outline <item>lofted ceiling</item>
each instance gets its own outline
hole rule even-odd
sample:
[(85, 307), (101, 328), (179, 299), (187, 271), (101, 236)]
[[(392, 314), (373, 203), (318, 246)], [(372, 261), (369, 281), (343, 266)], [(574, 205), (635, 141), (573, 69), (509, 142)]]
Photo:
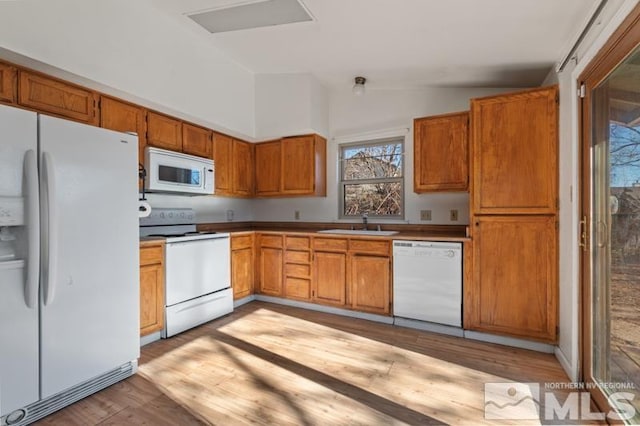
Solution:
[(182, 23), (185, 28), (198, 33), (211, 44), (254, 73), (311, 73), (329, 88), (352, 86), (354, 76), (366, 76), (368, 88), (410, 88), (430, 86), (481, 87), (524, 87), (540, 85), (556, 62), (567, 52), (592, 13), (599, 0), (299, 0), (313, 17), (313, 21), (225, 32), (211, 33), (189, 18), (188, 14), (257, 1), (237, 0), (152, 0), (154, 6)]

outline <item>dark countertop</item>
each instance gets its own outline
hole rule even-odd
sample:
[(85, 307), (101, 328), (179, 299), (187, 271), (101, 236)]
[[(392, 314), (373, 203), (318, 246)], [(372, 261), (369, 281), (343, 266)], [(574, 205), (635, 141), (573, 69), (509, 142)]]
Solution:
[[(398, 231), (398, 234), (388, 236), (345, 234), (317, 233), (319, 230), (332, 229), (350, 229), (352, 224), (336, 223), (311, 223), (289, 222), (245, 222), (243, 223), (218, 223), (198, 224), (198, 230), (204, 230), (226, 232), (232, 235), (240, 235), (253, 232), (260, 232), (314, 235), (325, 237), (344, 238), (359, 238), (392, 240), (396, 239), (407, 240), (438, 241), (450, 241), (459, 242), (472, 241), (467, 235), (466, 225), (389, 225), (381, 224), (382, 230), (389, 230)], [(378, 224), (369, 224), (369, 229), (375, 230)]]

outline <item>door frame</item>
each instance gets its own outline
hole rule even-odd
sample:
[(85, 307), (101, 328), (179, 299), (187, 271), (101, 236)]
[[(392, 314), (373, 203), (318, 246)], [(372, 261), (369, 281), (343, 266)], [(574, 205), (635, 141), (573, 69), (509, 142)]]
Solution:
[[(581, 222), (578, 235), (579, 243), (584, 244), (580, 253), (580, 260), (579, 277), (581, 290), (579, 315), (580, 333), (580, 355), (581, 380), (586, 383), (594, 384), (591, 368), (592, 359), (591, 352), (592, 343), (591, 328), (592, 311), (591, 276), (592, 271), (591, 246), (592, 225), (591, 220), (591, 170), (592, 116), (591, 110), (592, 90), (607, 78), (613, 70), (631, 54), (640, 44), (640, 4), (638, 4), (609, 38), (605, 44), (578, 77), (578, 87), (585, 86), (584, 95), (581, 100), (580, 109), (579, 141), (580, 177), (580, 219), (585, 221)], [(589, 387), (589, 391), (599, 410), (605, 412), (609, 411), (609, 406), (606, 395), (595, 387)]]

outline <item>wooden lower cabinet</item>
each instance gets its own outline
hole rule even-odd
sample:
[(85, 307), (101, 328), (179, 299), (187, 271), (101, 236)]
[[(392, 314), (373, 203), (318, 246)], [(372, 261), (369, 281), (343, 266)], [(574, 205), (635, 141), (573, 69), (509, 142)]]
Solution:
[(350, 256), (350, 304), (353, 309), (357, 310), (386, 315), (390, 314), (390, 294), (391, 290), (390, 275), (390, 265), (391, 259), (387, 257), (354, 254)]
[(473, 264), (473, 278), (466, 293), (465, 307), (467, 311), (465, 328), (482, 331), (538, 340), (554, 344), (557, 339), (557, 302), (558, 296), (557, 247), (556, 216), (530, 215), (532, 216), (510, 216), (475, 216), (474, 221)]
[(254, 244), (254, 235), (249, 235), (231, 236), (231, 276), (234, 300), (240, 299), (248, 296), (254, 293), (254, 273), (255, 267)]
[(261, 294), (273, 296), (282, 296), (283, 274), (283, 259), (284, 253), (282, 239), (283, 241), (283, 235), (259, 234), (258, 237), (259, 245), (258, 272), (258, 287)]
[(346, 302), (347, 274), (346, 275), (347, 263), (347, 253), (315, 251), (313, 263), (314, 273), (313, 298), (314, 302), (325, 304), (340, 306), (344, 306)]
[(140, 248), (140, 335), (142, 336), (162, 330), (164, 326), (164, 244), (160, 243), (156, 245), (146, 245)]

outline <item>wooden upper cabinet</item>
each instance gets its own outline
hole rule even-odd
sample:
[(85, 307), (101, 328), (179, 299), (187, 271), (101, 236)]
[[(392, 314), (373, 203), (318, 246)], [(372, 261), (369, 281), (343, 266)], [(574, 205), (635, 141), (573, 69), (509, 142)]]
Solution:
[(0, 102), (15, 103), (17, 95), (17, 72), (16, 68), (8, 64), (2, 63), (0, 61)]
[(558, 183), (558, 90), (556, 86), (472, 100), (471, 107), (473, 168), (472, 191), (472, 210), (474, 214), (553, 214), (557, 211)]
[(182, 151), (187, 154), (209, 158), (212, 154), (212, 131), (208, 129), (196, 126), (191, 124), (183, 123), (182, 126)]
[(281, 154), (282, 144), (280, 140), (268, 142), (260, 143), (255, 146), (255, 176), (256, 188), (255, 186), (256, 195), (260, 196), (279, 195), (281, 190), (281, 179), (282, 171), (281, 164), (282, 158)]
[(215, 195), (229, 195), (232, 191), (232, 147), (233, 141), (231, 137), (218, 133), (213, 132), (213, 155), (215, 174)]
[(102, 95), (100, 101), (100, 127), (122, 132), (134, 132), (138, 134), (139, 146), (139, 163), (144, 163), (144, 148), (146, 144), (146, 112), (144, 108), (112, 98)]
[(469, 112), (464, 112), (414, 119), (414, 192), (419, 193), (442, 191), (467, 191), (469, 176), (469, 139), (468, 134)]
[(19, 70), (18, 103), (24, 107), (85, 123), (94, 125), (98, 125), (97, 105), (98, 93), (55, 79), (31, 72)]
[(535, 216), (512, 215), (508, 216), (480, 216), (475, 218), (473, 225), (476, 229), (473, 244), (473, 275), (465, 301), (465, 328), (533, 339), (550, 343), (556, 343), (557, 308), (558, 291), (557, 280), (557, 249), (556, 220), (555, 216), (539, 215)]
[(149, 110), (147, 117), (147, 144), (156, 147), (181, 152), (182, 150), (182, 122), (174, 118), (153, 112)]
[(314, 191), (315, 177), (314, 169), (315, 167), (314, 158), (315, 152), (312, 137), (302, 136), (302, 137), (283, 138), (281, 151), (282, 159), (282, 187), (281, 189), (283, 194), (306, 194)]
[(254, 144), (240, 140), (234, 139), (232, 146), (232, 191), (234, 195), (248, 197), (254, 195), (254, 172), (255, 168), (254, 151)]
[(306, 135), (304, 136), (288, 137), (280, 140), (256, 144), (255, 150), (256, 166), (256, 196), (294, 196), (303, 195), (326, 196), (326, 140), (318, 135)]
[(282, 138), (282, 176), (281, 193), (284, 195), (305, 195), (326, 196), (326, 140), (320, 136), (315, 134), (311, 135)]
[(224, 195), (231, 196), (248, 197), (254, 195), (254, 175), (255, 165), (253, 144), (244, 141), (238, 140), (222, 134), (213, 133), (213, 157), (215, 165), (215, 179), (216, 195)]

